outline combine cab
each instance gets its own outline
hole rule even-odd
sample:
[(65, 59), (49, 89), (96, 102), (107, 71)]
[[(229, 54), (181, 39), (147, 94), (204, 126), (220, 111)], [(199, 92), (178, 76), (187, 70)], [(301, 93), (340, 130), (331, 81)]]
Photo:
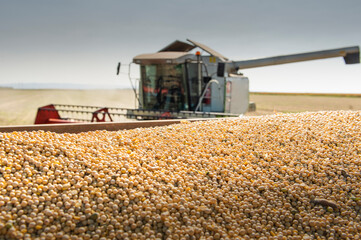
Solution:
[[(136, 119), (173, 119), (196, 118), (232, 117), (241, 115), (249, 111), (255, 110), (255, 105), (249, 102), (249, 79), (238, 72), (243, 69), (290, 63), (337, 57), (343, 57), (346, 64), (354, 64), (360, 62), (359, 46), (312, 52), (241, 61), (232, 61), (210, 48), (200, 43), (188, 39), (188, 43), (179, 41), (174, 42), (155, 53), (137, 55), (132, 62), (140, 65), (140, 79), (137, 97), (139, 109), (112, 108), (71, 105), (50, 105), (39, 108), (36, 123), (62, 123), (74, 121), (89, 121), (94, 122), (111, 121), (120, 116)], [(73, 114), (84, 115), (84, 118), (68, 117)], [(194, 51), (196, 47), (204, 52)], [(119, 74), (120, 63), (117, 68)]]

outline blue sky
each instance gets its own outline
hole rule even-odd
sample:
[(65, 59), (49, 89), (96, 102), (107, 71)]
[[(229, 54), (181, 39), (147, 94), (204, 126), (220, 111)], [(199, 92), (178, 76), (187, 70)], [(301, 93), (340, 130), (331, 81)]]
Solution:
[[(42, 83), (68, 83), (130, 86), (126, 74), (115, 76), (116, 65), (119, 60), (125, 65), (130, 63), (135, 55), (157, 51), (176, 39), (181, 40), (188, 38), (205, 44), (233, 60), (239, 60), (357, 45), (361, 46), (361, 1), (357, 0), (340, 1), (332, 0), (273, 0), (181, 0), (134, 0), (130, 1), (100, 0), (0, 0), (0, 84), (37, 82)], [(361, 93), (361, 65), (345, 65), (341, 58), (331, 59), (244, 70), (244, 74), (250, 78), (250, 91), (293, 92), (316, 92)], [(136, 69), (132, 69), (132, 75), (137, 76)], [(124, 66), (122, 72), (128, 72), (128, 67)]]

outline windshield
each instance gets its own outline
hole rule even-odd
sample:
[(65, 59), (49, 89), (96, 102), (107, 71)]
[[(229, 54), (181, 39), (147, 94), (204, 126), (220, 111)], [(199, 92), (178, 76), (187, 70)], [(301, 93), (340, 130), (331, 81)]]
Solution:
[(184, 64), (172, 65), (174, 64), (165, 64), (161, 65), (141, 65), (142, 97), (143, 109), (148, 109), (176, 111), (187, 110), (188, 106), (186, 98), (185, 80), (184, 73)]

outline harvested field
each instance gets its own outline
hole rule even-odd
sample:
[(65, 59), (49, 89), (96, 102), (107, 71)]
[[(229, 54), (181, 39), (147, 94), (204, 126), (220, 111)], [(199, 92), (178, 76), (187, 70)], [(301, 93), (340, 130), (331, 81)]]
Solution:
[(128, 89), (122, 90), (19, 90), (0, 88), (0, 125), (26, 125), (33, 124), (34, 122), (38, 107), (54, 103), (63, 104), (91, 105), (105, 107), (113, 107), (134, 108), (135, 104), (134, 92)]
[(257, 106), (257, 111), (254, 113), (250, 113), (247, 115), (260, 115), (278, 113), (292, 113), (308, 111), (312, 112), (319, 111), (351, 110), (361, 110), (361, 94), (308, 94), (264, 93), (250, 93), (250, 101), (255, 102)]
[[(11, 125), (24, 125), (33, 124), (36, 116), (37, 108), (51, 103), (66, 104), (89, 105), (113, 107), (135, 108), (135, 99), (133, 91), (129, 89), (121, 90), (19, 90), (0, 88), (0, 126)], [(246, 113), (249, 115), (262, 115), (278, 113), (290, 113), (308, 111), (343, 110), (361, 110), (361, 95), (356, 95), (340, 94), (338, 95), (294, 94), (250, 93), (250, 101), (255, 102), (257, 106), (257, 112)]]

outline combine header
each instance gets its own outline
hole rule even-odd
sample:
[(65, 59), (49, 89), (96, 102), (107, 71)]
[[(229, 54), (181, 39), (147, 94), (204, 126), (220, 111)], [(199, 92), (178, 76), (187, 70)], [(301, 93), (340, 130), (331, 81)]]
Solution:
[[(155, 53), (137, 55), (132, 62), (140, 65), (140, 75), (139, 88), (136, 95), (138, 102), (138, 109), (112, 108), (89, 106), (52, 104), (39, 108), (35, 124), (81, 122), (94, 122), (117, 121), (125, 118), (129, 118), (141, 120), (199, 118), (230, 117), (238, 116), (255, 109), (255, 105), (249, 102), (249, 80), (239, 70), (258, 67), (337, 57), (343, 57), (346, 64), (354, 64), (360, 62), (359, 46), (296, 54), (249, 60), (233, 61), (210, 48), (200, 43), (188, 39), (188, 43), (177, 40)], [(192, 51), (196, 48), (203, 50), (204, 55), (199, 51)], [(119, 75), (120, 62), (117, 69)]]

